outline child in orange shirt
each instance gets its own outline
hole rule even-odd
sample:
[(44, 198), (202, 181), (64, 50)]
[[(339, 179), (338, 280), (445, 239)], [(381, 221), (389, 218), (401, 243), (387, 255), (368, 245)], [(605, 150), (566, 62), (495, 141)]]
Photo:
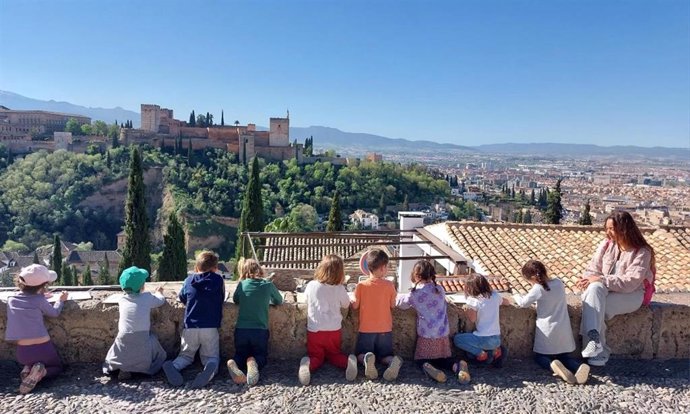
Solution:
[(372, 249), (367, 253), (366, 260), (369, 272), (369, 278), (357, 284), (354, 294), (356, 299), (351, 303), (354, 310), (359, 309), (359, 330), (355, 353), (359, 362), (363, 364), (366, 378), (375, 379), (379, 376), (375, 363), (377, 358), (384, 364), (388, 366), (383, 375), (385, 380), (392, 381), (397, 378), (402, 362), (401, 358), (393, 355), (392, 332), (392, 315), (391, 310), (396, 304), (396, 292), (394, 284), (384, 278), (386, 276), (389, 258), (382, 249)]

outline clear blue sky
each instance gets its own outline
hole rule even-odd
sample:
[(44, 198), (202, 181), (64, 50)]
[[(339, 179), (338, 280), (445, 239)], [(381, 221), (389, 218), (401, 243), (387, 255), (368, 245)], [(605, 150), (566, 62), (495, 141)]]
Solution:
[(87, 106), (122, 107), (138, 111), (140, 103), (154, 103), (173, 109), (178, 119), (187, 119), (191, 110), (214, 113), (217, 121), (223, 108), (226, 120), (267, 124), (269, 116), (282, 116), (289, 107), (292, 126), (326, 125), (353, 132), (366, 132), (392, 137), (469, 144), (512, 142), (555, 142), (690, 147), (690, 0), (555, 1), (320, 1), (66, 1), (0, 0), (0, 88), (38, 99), (56, 99)]

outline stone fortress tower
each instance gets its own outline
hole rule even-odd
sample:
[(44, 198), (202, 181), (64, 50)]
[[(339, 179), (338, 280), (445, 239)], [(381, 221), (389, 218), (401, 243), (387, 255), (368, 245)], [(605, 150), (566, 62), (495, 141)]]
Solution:
[(285, 147), (289, 146), (290, 142), (289, 137), (289, 110), (286, 118), (270, 118), (269, 146), (274, 147)]

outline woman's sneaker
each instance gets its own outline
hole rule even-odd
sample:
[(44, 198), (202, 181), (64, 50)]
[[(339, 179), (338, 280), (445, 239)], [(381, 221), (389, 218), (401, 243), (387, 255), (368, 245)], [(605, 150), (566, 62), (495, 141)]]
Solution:
[(384, 372), (383, 377), (386, 381), (393, 381), (397, 379), (399, 372), (403, 362), (401, 358), (397, 356), (393, 356), (392, 360), (388, 367)]
[(375, 365), (375, 356), (372, 352), (367, 352), (364, 357), (364, 373), (366, 378), (372, 380), (378, 378), (378, 373), (377, 369)]
[(301, 384), (305, 386), (310, 384), (310, 359), (307, 355), (301, 359), (299, 368), (298, 373), (298, 378)]
[(240, 370), (236, 363), (233, 359), (229, 359), (226, 364), (231, 378), (235, 384), (247, 384), (247, 378), (245, 374)]
[(447, 378), (444, 372), (434, 367), (428, 362), (423, 364), (422, 368), (425, 373), (431, 378), (436, 381), (440, 383), (446, 383)]
[(453, 372), (457, 374), (458, 381), (462, 384), (467, 384), (471, 381), (471, 377), (469, 371), (467, 361), (461, 360), (460, 362), (453, 365)]
[(603, 347), (601, 344), (599, 334), (596, 330), (592, 330), (587, 333), (589, 340), (587, 344), (582, 351), (582, 358), (592, 358), (598, 355), (603, 351)]
[(553, 360), (550, 365), (550, 367), (554, 374), (558, 376), (562, 379), (569, 384), (576, 384), (576, 379), (572, 372), (563, 365), (561, 361), (557, 360)]
[(30, 370), (28, 375), (23, 379), (19, 388), (19, 394), (25, 394), (31, 392), (39, 381), (44, 378), (47, 372), (44, 366), (44, 364), (39, 362), (33, 365)]
[(252, 357), (247, 360), (247, 384), (251, 386), (255, 385), (258, 383), (260, 375), (259, 374), (259, 369), (256, 360)]
[(356, 379), (358, 371), (357, 362), (356, 356), (352, 354), (348, 356), (348, 360), (346, 369), (345, 374), (347, 382), (348, 381), (353, 381)]
[(575, 377), (577, 384), (585, 384), (587, 381), (589, 376), (590, 370), (590, 369), (589, 365), (585, 364), (581, 364), (575, 374)]

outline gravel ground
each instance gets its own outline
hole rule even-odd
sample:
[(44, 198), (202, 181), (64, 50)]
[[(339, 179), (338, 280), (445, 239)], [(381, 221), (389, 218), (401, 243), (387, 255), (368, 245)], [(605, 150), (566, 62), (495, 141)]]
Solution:
[[(530, 361), (510, 360), (503, 369), (470, 367), (473, 383), (463, 386), (451, 379), (445, 384), (438, 384), (427, 378), (410, 362), (404, 363), (398, 382), (366, 381), (361, 374), (354, 383), (346, 383), (343, 372), (327, 365), (312, 376), (312, 384), (307, 387), (300, 386), (296, 377), (298, 361), (272, 361), (263, 372), (260, 384), (252, 388), (233, 384), (224, 369), (205, 389), (171, 388), (160, 374), (154, 377), (137, 377), (124, 383), (100, 374), (98, 364), (71, 365), (61, 377), (38, 385), (32, 394), (24, 396), (17, 395), (19, 367), (12, 361), (0, 361), (0, 413), (144, 413), (155, 412), (178, 413), (218, 413), (225, 412), (248, 413), (487, 413), (508, 412), (512, 413), (553, 412), (690, 413), (690, 360), (660, 361), (612, 360), (606, 368), (593, 368), (589, 384), (582, 386), (571, 386), (551, 376)], [(198, 368), (185, 370), (185, 380), (192, 380)]]

